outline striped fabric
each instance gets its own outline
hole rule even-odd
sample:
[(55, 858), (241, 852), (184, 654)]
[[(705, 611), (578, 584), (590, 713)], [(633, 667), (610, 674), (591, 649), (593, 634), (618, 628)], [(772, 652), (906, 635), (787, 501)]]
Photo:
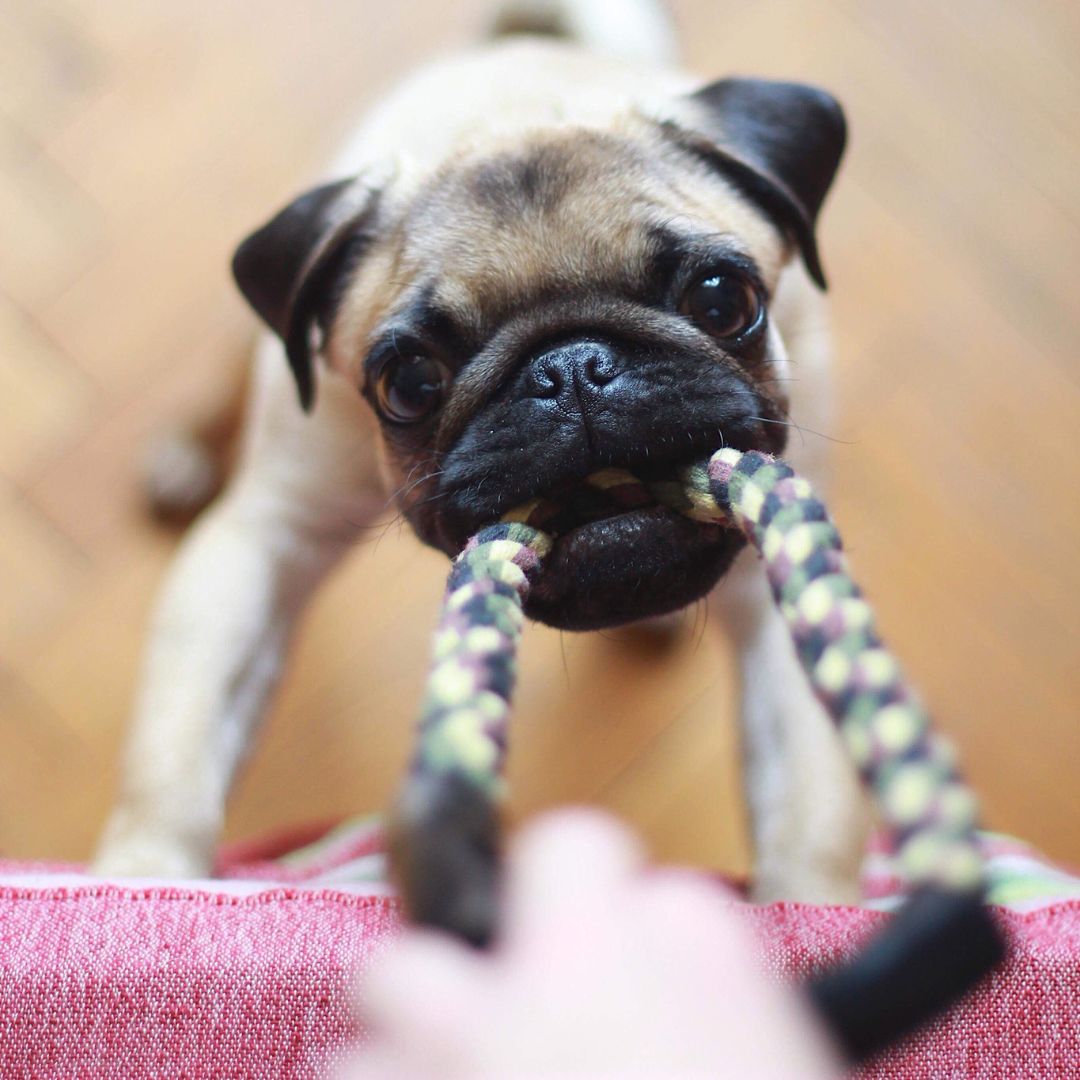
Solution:
[[(334, 884), (373, 884), (382, 880), (385, 872), (380, 820), (376, 815), (344, 821), (316, 841), (273, 859), (226, 864), (225, 871), (228, 878), (248, 877), (316, 887)], [(987, 902), (1018, 912), (1029, 912), (1067, 900), (1080, 900), (1080, 877), (1051, 861), (1025, 842), (1005, 834), (985, 831), (978, 834), (987, 876)], [(883, 835), (873, 837), (863, 867), (864, 904), (870, 909), (891, 910), (901, 904), (904, 882), (896, 857), (890, 855)], [(225, 854), (230, 861), (244, 850), (236, 849)]]

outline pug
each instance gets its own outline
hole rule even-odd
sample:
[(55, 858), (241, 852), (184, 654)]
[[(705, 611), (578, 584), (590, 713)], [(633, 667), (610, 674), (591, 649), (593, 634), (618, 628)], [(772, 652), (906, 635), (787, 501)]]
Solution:
[[(182, 543), (154, 616), (118, 804), (107, 825), (95, 866), (102, 875), (207, 876), (231, 779), (275, 687), (295, 623), (316, 586), (392, 500), (422, 541), (454, 557), (474, 531), (532, 497), (557, 492), (570, 501), (586, 475), (604, 466), (668, 473), (725, 445), (787, 454), (798, 469), (821, 477), (821, 439), (788, 440), (795, 424), (819, 430), (828, 423), (828, 340), (815, 223), (845, 148), (844, 114), (829, 93), (805, 85), (739, 78), (704, 83), (674, 68), (671, 29), (653, 0), (514, 3), (500, 13), (494, 39), (419, 72), (386, 98), (355, 134), (326, 183), (302, 194), (241, 243), (232, 264), (239, 289), (269, 330), (256, 348), (248, 427), (237, 473)], [(826, 717), (808, 690), (760, 573), (731, 532), (700, 527), (655, 504), (597, 520), (588, 514), (561, 533), (528, 598), (528, 616), (563, 630), (590, 630), (663, 615), (705, 597), (737, 649), (745, 783), (755, 855), (755, 897), (837, 902), (855, 899), (866, 822), (855, 776)]]

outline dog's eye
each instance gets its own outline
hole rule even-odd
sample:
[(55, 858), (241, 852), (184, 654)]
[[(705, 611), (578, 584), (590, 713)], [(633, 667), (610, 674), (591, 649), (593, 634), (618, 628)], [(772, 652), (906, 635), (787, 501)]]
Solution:
[(395, 355), (383, 366), (376, 385), (376, 399), (379, 410), (389, 420), (396, 423), (416, 423), (432, 415), (441, 405), (449, 377), (448, 369), (438, 360), (426, 355)]
[(713, 273), (698, 280), (685, 294), (680, 310), (714, 338), (731, 339), (739, 337), (758, 326), (763, 318), (764, 308), (757, 290), (751, 281), (737, 274)]

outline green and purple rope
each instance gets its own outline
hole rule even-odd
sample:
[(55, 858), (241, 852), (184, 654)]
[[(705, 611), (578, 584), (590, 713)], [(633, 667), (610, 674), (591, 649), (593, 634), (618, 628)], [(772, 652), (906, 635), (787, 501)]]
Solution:
[[(955, 891), (979, 888), (982, 863), (975, 837), (976, 801), (957, 774), (952, 749), (931, 727), (928, 715), (876, 631), (873, 612), (849, 574), (838, 533), (809, 484), (784, 463), (760, 453), (721, 450), (708, 463), (685, 470), (679, 480), (649, 484), (651, 496), (696, 520), (737, 528), (760, 553), (775, 597), (814, 691), (837, 724), (844, 742), (895, 843), (900, 868), (912, 885), (933, 883)], [(501, 795), (509, 705), (514, 683), (517, 646), (530, 579), (551, 546), (551, 536), (530, 522), (553, 512), (537, 500), (476, 535), (454, 563), (434, 644), (434, 660), (423, 705), (416, 769), (429, 771), (458, 770), (495, 800)], [(642, 492), (642, 484), (629, 473), (609, 468), (588, 478), (597, 489)]]
[[(983, 862), (976, 837), (976, 801), (957, 773), (953, 750), (933, 729), (925, 709), (876, 631), (873, 612), (849, 574), (838, 533), (809, 483), (780, 461), (762, 453), (724, 449), (673, 478), (645, 483), (624, 470), (606, 469), (587, 478), (601, 506), (593, 512), (660, 502), (697, 521), (738, 530), (758, 553), (810, 684), (832, 719), (879, 812), (912, 897), (907, 906), (861, 955), (811, 981), (810, 995), (839, 1041), (856, 1061), (895, 1040), (948, 1004), (977, 981), (1002, 955), (1000, 938), (981, 904), (985, 888)], [(469, 806), (458, 824), (441, 810), (423, 826), (399, 872), (407, 906), (414, 914), (437, 907), (450, 876), (423, 871), (424, 859), (440, 861), (447, 845), (476, 855), (471, 873), (484, 875), (497, 849), (481, 806), (497, 807), (502, 795), (508, 721), (525, 600), (567, 508), (549, 499), (532, 501), (476, 535), (454, 562), (434, 643), (434, 659), (422, 708), (418, 746), (412, 769), (415, 790), (457, 790), (450, 804)]]
[(491, 799), (501, 797), (510, 701), (515, 681), (517, 645), (524, 622), (523, 605), (529, 590), (529, 576), (551, 548), (551, 536), (526, 523), (505, 522), (485, 528), (473, 538), (453, 564), (433, 645), (433, 661), (421, 709), (419, 748), (412, 767), (419, 772), (458, 771)]

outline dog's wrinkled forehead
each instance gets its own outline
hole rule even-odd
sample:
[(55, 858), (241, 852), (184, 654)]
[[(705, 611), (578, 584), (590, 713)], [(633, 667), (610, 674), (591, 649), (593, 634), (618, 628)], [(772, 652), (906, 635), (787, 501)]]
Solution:
[[(402, 263), (422, 274), (430, 260), (438, 259), (438, 298), (465, 317), (486, 322), (499, 319), (521, 301), (537, 298), (557, 287), (566, 292), (579, 288), (595, 289), (640, 271), (648, 238), (642, 226), (650, 215), (648, 188), (640, 153), (631, 145), (597, 134), (575, 139), (552, 139), (464, 164), (439, 177), (416, 203)], [(490, 327), (475, 326), (481, 335)]]
[(780, 236), (760, 214), (702, 170), (700, 176), (690, 162), (666, 159), (661, 146), (603, 132), (578, 131), (537, 137), (520, 145), (454, 162), (431, 180), (414, 200), (401, 231), (395, 269), (404, 305), (421, 290), (428, 304), (450, 313), (475, 342), (483, 341), (504, 320), (551, 297), (603, 294), (633, 298), (647, 293), (660, 273), (673, 236), (724, 235), (731, 245), (764, 262), (766, 277), (779, 268), (783, 246)]
[(359, 376), (358, 357), (401, 311), (424, 294), (478, 342), (516, 308), (546, 300), (557, 288), (564, 299), (582, 300), (585, 292), (645, 301), (641, 286), (648, 269), (660, 267), (656, 248), (667, 240), (669, 269), (687, 243), (719, 240), (745, 263), (770, 294), (783, 264), (797, 249), (813, 281), (826, 285), (814, 234), (817, 216), (843, 153), (846, 127), (836, 99), (812, 86), (748, 79), (719, 80), (648, 115), (635, 109), (606, 118), (602, 127), (564, 126), (501, 135), (487, 130), (439, 167), (402, 157), (302, 194), (244, 240), (233, 257), (233, 273), (246, 299), (283, 341), (303, 407), (310, 410), (315, 400), (314, 353), (320, 349), (340, 372)]

